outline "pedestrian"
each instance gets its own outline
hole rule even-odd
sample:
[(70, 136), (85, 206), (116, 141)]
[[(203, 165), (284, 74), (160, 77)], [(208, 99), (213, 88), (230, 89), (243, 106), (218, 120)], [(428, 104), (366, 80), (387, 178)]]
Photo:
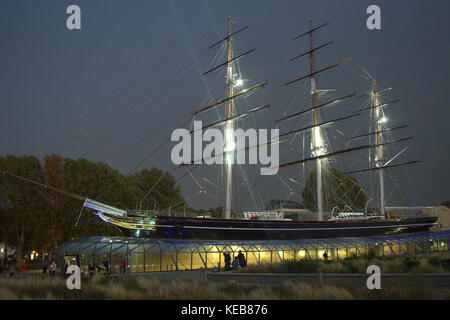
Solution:
[(237, 256), (235, 256), (233, 261), (232, 264), (232, 270), (237, 270), (239, 267), (239, 260)]
[(56, 264), (56, 268), (55, 275), (58, 274), (60, 277), (61, 275), (61, 271), (60, 267)]
[(110, 274), (110, 270), (109, 261), (107, 260), (105, 260), (103, 264), (105, 268), (105, 275), (108, 274)]
[(95, 274), (95, 264), (92, 262), (90, 262), (88, 266), (88, 273), (91, 279), (92, 279)]
[(245, 256), (243, 255), (241, 259), (241, 267), (245, 268), (246, 266), (247, 268), (247, 262)]
[(67, 272), (68, 266), (69, 266), (67, 261), (65, 261), (64, 272), (63, 277), (66, 277), (67, 276)]
[(246, 265), (246, 262), (245, 257), (242, 252), (240, 249), (237, 257), (239, 262), (239, 264), (243, 269)]
[(228, 271), (231, 269), (231, 256), (228, 252), (224, 252), (224, 258), (225, 266), (225, 270)]
[(325, 251), (323, 254), (323, 257), (326, 261), (328, 259), (328, 255)]
[(49, 267), (49, 272), (51, 277), (54, 278), (56, 274), (56, 271), (57, 267), (54, 261), (52, 261)]
[(121, 268), (123, 271), (123, 273), (126, 273), (126, 269), (127, 263), (126, 258), (124, 258), (122, 264)]
[(76, 256), (76, 265), (79, 267), (81, 267), (80, 261), (80, 257), (78, 253)]

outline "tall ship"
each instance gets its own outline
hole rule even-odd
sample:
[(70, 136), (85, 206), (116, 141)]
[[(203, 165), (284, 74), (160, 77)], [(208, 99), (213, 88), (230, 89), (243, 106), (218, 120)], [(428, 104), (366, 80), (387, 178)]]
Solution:
[[(238, 62), (251, 54), (257, 49), (250, 49), (238, 54), (234, 53), (233, 40), (249, 27), (244, 27), (236, 31), (231, 31), (231, 22), (229, 17), (226, 36), (212, 45), (207, 49), (218, 49), (223, 59), (204, 73), (204, 77), (222, 71), (225, 77), (223, 97), (190, 112), (194, 120), (213, 110), (221, 116), (219, 120), (203, 126), (199, 129), (218, 128), (223, 134), (223, 152), (214, 156), (223, 158), (223, 164), (219, 165), (221, 172), (221, 184), (219, 188), (224, 206), (223, 218), (193, 216), (169, 211), (147, 210), (124, 210), (87, 198), (83, 197), (6, 172), (4, 174), (66, 195), (83, 201), (83, 208), (93, 212), (99, 219), (120, 229), (124, 236), (163, 239), (246, 240), (278, 239), (283, 240), (358, 237), (426, 231), (437, 224), (437, 217), (417, 209), (400, 215), (393, 207), (387, 206), (385, 197), (386, 171), (391, 168), (415, 164), (420, 161), (395, 162), (406, 148), (391, 157), (385, 152), (390, 146), (408, 141), (411, 137), (392, 139), (389, 134), (393, 131), (399, 131), (408, 125), (385, 127), (387, 117), (384, 110), (395, 101), (385, 103), (381, 102), (381, 94), (389, 89), (378, 88), (376, 80), (371, 78), (371, 90), (366, 94), (349, 93), (329, 99), (325, 97), (335, 90), (319, 88), (317, 78), (349, 60), (345, 59), (317, 68), (315, 54), (331, 45), (331, 41), (314, 46), (314, 34), (329, 23), (314, 26), (309, 20), (309, 30), (294, 37), (294, 41), (309, 41), (309, 49), (290, 59), (294, 63), (301, 60), (308, 65), (308, 72), (283, 83), (283, 87), (296, 87), (300, 82), (310, 95), (305, 100), (308, 106), (299, 111), (286, 112), (274, 122), (281, 133), (277, 139), (261, 144), (256, 143), (240, 151), (234, 140), (234, 132), (247, 117), (270, 110), (273, 106), (267, 103), (250, 107), (242, 101), (262, 90), (273, 80), (266, 80), (246, 86), (247, 79), (243, 79)], [(313, 212), (302, 214), (281, 214), (275, 210), (249, 210), (237, 213), (233, 207), (233, 198), (244, 192), (236, 186), (236, 170), (243, 169), (236, 161), (238, 151), (249, 152), (275, 144), (286, 148), (288, 155), (280, 160), (296, 157), (281, 163), (276, 177), (289, 168), (305, 169), (305, 165), (309, 165), (310, 172), (309, 201), (314, 203)], [(362, 134), (346, 138), (346, 146), (336, 149), (331, 138), (327, 134), (327, 129), (353, 118), (365, 116), (369, 118), (369, 130)], [(341, 173), (331, 168), (341, 157), (366, 151), (369, 156), (368, 167)], [(364, 105), (348, 114), (325, 120), (321, 113), (345, 100), (367, 98)], [(366, 173), (376, 181), (376, 200), (360, 196), (365, 192), (351, 175)], [(179, 164), (179, 170), (185, 170), (209, 164), (211, 159), (201, 158)], [(364, 200), (356, 209), (348, 194)], [(291, 147), (296, 139), (301, 140), (301, 153)], [(306, 188), (307, 183), (290, 179)], [(304, 126), (298, 127), (298, 119), (302, 119)], [(339, 186), (353, 184), (348, 190)], [(247, 184), (246, 188), (251, 190), (255, 184)], [(190, 132), (193, 136), (198, 129), (194, 127)], [(239, 173), (241, 179), (245, 174)]]

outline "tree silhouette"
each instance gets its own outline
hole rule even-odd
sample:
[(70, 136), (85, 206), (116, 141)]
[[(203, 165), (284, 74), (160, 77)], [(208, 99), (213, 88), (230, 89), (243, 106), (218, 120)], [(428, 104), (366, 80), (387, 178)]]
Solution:
[[(329, 168), (322, 168), (322, 189), (323, 211), (330, 212), (337, 205), (342, 211), (346, 205), (350, 207), (354, 210), (363, 210), (367, 201), (368, 195), (362, 186), (354, 178), (344, 174), (337, 169)], [(316, 184), (317, 186), (316, 170), (313, 170), (309, 176), (302, 194), (304, 206), (315, 213), (317, 210), (317, 197)]]

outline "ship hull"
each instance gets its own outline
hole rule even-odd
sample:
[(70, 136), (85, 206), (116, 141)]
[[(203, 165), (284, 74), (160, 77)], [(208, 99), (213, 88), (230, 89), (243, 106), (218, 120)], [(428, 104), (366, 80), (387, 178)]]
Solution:
[(321, 222), (283, 221), (234, 220), (159, 216), (149, 217), (133, 217), (119, 218), (102, 215), (102, 219), (120, 228), (125, 236), (132, 237), (162, 239), (187, 239), (210, 240), (279, 240), (335, 238), (346, 237), (361, 237), (426, 231), (436, 224), (437, 218), (431, 217), (398, 220), (394, 221), (380, 220), (327, 221)]

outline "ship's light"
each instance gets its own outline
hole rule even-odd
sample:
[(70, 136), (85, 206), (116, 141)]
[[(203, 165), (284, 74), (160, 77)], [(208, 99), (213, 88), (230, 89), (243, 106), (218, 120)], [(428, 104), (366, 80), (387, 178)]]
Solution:
[(385, 117), (383, 117), (377, 121), (380, 123), (384, 123), (387, 122), (388, 119)]
[(239, 86), (243, 85), (243, 80), (241, 79), (237, 79), (234, 84), (235, 87), (239, 87)]

